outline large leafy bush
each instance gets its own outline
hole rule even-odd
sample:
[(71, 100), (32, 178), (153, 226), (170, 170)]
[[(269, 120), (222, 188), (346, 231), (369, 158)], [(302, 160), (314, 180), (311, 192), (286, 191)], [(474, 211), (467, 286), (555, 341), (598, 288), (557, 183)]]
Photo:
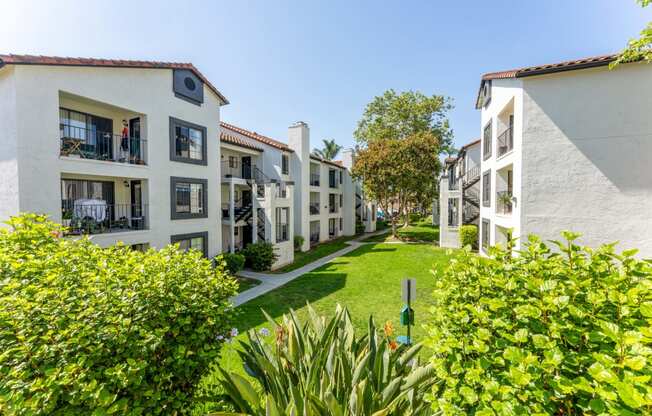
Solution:
[(486, 259), (467, 253), (451, 261), (451, 266), (437, 280), (429, 332), (429, 345), (435, 350), (431, 361), (444, 383), (433, 388), (433, 407), (447, 414), (504, 415), (650, 414), (652, 410), (652, 270), (651, 263), (634, 259), (635, 250), (616, 254), (613, 245), (605, 245), (595, 250), (578, 246), (573, 241), (579, 236), (564, 232), (565, 242), (556, 242), (554, 251), (535, 237), (531, 237), (524, 250), (515, 256), (502, 249), (491, 250), (492, 258)]
[(107, 415), (173, 414), (182, 412), (191, 398), (198, 380), (217, 356), (221, 345), (216, 336), (228, 332), (232, 314), (228, 298), (235, 293), (236, 282), (224, 275), (221, 265), (216, 268), (196, 250), (186, 254), (171, 246), (160, 251), (150, 250), (144, 253), (121, 246), (103, 249), (86, 239), (74, 240), (59, 238), (60, 228), (43, 217), (30, 214), (10, 220), (11, 230), (0, 230), (0, 415)]
[(460, 227), (459, 235), (460, 243), (461, 247), (465, 247), (468, 246), (476, 250), (478, 246), (478, 227), (473, 224), (467, 224), (469, 225), (464, 225)]
[(259, 395), (255, 386), (239, 374), (221, 370), (229, 399), (237, 410), (249, 415), (416, 415), (431, 414), (424, 396), (435, 382), (432, 366), (419, 366), (417, 356), (422, 346), (400, 347), (391, 339), (392, 326), (387, 323), (383, 331), (379, 332), (370, 317), (367, 335), (356, 336), (348, 311), (338, 306), (335, 316), (329, 320), (319, 316), (309, 307), (310, 319), (302, 325), (293, 311), (278, 324), (268, 317), (273, 329), (267, 336), (252, 331), (248, 332), (248, 342), (241, 343), (240, 355), (246, 371), (259, 382), (264, 394)]
[(273, 244), (265, 241), (258, 241), (260, 242), (248, 244), (242, 252), (246, 259), (246, 265), (255, 271), (263, 271), (270, 270), (272, 266), (278, 257), (274, 250)]
[(218, 257), (218, 260), (223, 260), (225, 263), (225, 268), (231, 275), (235, 275), (243, 269), (245, 264), (245, 256), (239, 253), (224, 253)]

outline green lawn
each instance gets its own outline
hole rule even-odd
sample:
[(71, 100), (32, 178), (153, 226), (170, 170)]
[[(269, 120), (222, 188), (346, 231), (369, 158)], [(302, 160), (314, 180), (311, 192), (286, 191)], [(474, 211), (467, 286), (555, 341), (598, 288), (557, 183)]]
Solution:
[(236, 278), (239, 284), (238, 290), (238, 294), (239, 293), (243, 292), (262, 283), (258, 280), (244, 277), (236, 276)]
[(272, 272), (273, 273), (285, 273), (299, 268), (342, 249), (348, 246), (346, 242), (358, 237), (358, 235), (348, 236), (335, 239), (327, 242), (321, 243), (312, 248), (308, 251), (304, 252), (294, 252), (294, 262)]
[[(414, 338), (417, 342), (424, 337), (424, 329), (420, 326), (428, 320), (428, 308), (435, 277), (430, 273), (431, 269), (441, 270), (451, 260), (448, 251), (429, 244), (380, 244), (365, 245), (329, 263), (237, 308), (240, 334), (237, 340), (245, 340), (244, 333), (251, 329), (259, 330), (269, 326), (260, 310), (265, 309), (274, 319), (294, 308), (301, 319), (307, 317), (306, 301), (320, 314), (331, 316), (337, 303), (348, 306), (357, 329), (364, 332), (367, 327), (367, 321), (371, 313), (379, 326), (388, 320), (393, 322), (399, 335), (404, 334), (404, 328), (399, 326), (399, 315), (402, 305), (400, 283), (404, 277), (417, 278), (417, 300), (414, 305), (416, 325), (413, 331)], [(219, 366), (230, 371), (243, 372), (236, 350), (238, 342), (225, 346)], [(209, 375), (203, 381), (204, 397), (211, 397), (219, 388), (216, 369)]]
[[(398, 240), (405, 241), (434, 242), (439, 242), (439, 227), (431, 224), (429, 218), (410, 225), (404, 229), (402, 225), (400, 225), (397, 230), (398, 236)], [(373, 236), (364, 241), (373, 241), (377, 242), (388, 241), (397, 241), (391, 236), (391, 232), (388, 234)]]

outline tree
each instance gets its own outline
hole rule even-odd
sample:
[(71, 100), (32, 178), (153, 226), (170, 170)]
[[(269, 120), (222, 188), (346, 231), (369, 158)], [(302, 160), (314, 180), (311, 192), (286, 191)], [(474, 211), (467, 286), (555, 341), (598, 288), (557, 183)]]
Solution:
[(437, 181), (437, 174), (440, 169), (439, 153), (441, 148), (439, 139), (430, 132), (419, 132), (399, 140), (371, 140), (366, 147), (360, 149), (357, 155), (353, 169), (353, 175), (358, 178), (362, 178), (366, 193), (369, 197), (377, 202), (379, 207), (387, 214), (392, 226), (392, 235), (396, 237), (397, 222), (400, 214), (426, 189), (432, 189), (432, 184)]
[(380, 96), (375, 97), (367, 106), (362, 118), (358, 123), (354, 136), (359, 145), (363, 147), (375, 141), (384, 140), (402, 139), (419, 133), (428, 132), (439, 139), (440, 148), (438, 153), (455, 153), (452, 144), (452, 134), (446, 114), (452, 107), (448, 98), (436, 95), (426, 96), (420, 92), (410, 91), (398, 93), (391, 89)]
[[(431, 201), (436, 197), (440, 165), (439, 154), (455, 152), (452, 145), (452, 134), (446, 114), (451, 107), (448, 98), (436, 95), (427, 96), (419, 92), (410, 91), (398, 93), (390, 89), (380, 96), (374, 98), (367, 106), (354, 134), (359, 147), (353, 174), (362, 179), (368, 194), (377, 200), (379, 205), (389, 216), (392, 223), (392, 232), (396, 237), (396, 223), (400, 214), (407, 213), (409, 208), (422, 204), (427, 200)], [(405, 215), (405, 225), (409, 224), (409, 215)]]
[[(652, 62), (652, 22), (649, 22), (647, 26), (640, 32), (641, 36), (637, 39), (630, 40), (626, 49), (619, 55), (615, 61), (611, 63), (610, 67), (613, 68), (622, 63), (638, 61), (643, 60), (647, 62)], [(644, 8), (651, 4), (652, 4), (652, 0), (637, 0), (638, 3)]]
[(313, 153), (323, 159), (330, 160), (335, 158), (342, 148), (342, 146), (337, 144), (334, 139), (323, 139), (323, 149), (314, 149)]

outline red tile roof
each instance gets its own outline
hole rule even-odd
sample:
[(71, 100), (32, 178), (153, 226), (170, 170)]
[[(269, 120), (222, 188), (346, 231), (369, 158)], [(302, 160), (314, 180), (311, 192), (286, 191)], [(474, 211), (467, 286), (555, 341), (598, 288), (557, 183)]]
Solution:
[(284, 151), (292, 152), (294, 151), (284, 143), (259, 134), (224, 122), (220, 122), (220, 126), (225, 129), (235, 132), (244, 136)]
[(585, 58), (555, 63), (520, 68), (497, 72), (487, 73), (482, 76), (482, 80), (514, 78), (537, 75), (547, 73), (566, 71), (598, 66), (605, 66), (612, 62), (618, 55), (605, 55)]
[(151, 61), (118, 60), (112, 59), (81, 58), (28, 55), (0, 54), (0, 67), (7, 64), (22, 65), (43, 65), (66, 66), (85, 66), (108, 67), (135, 68), (162, 69), (186, 69), (191, 71), (205, 83), (208, 88), (216, 94), (225, 105), (230, 102), (219, 91), (192, 63), (182, 63)]
[(465, 150), (471, 147), (480, 143), (482, 141), (479, 139), (477, 139), (473, 141), (466, 144), (461, 147), (461, 150)]
[(597, 67), (602, 66), (606, 66), (616, 59), (617, 55), (612, 54), (590, 57), (567, 61), (555, 63), (519, 68), (503, 71), (487, 73), (482, 76), (480, 86), (476, 100), (476, 109), (479, 109), (481, 104), (480, 101), (481, 94), (485, 81), (497, 79), (519, 78), (538, 75)]
[(263, 149), (252, 144), (240, 138), (227, 133), (221, 130), (220, 137), (221, 142), (223, 142), (239, 146), (258, 151), (263, 152)]
[(335, 167), (342, 168), (343, 168), (342, 162), (340, 161), (333, 161), (321, 158), (311, 153), (310, 158), (312, 159)]

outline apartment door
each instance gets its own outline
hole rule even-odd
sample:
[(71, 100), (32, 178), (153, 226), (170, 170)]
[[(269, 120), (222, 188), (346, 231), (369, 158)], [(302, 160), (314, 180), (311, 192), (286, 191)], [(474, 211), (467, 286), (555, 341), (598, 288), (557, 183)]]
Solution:
[(131, 200), (131, 224), (132, 228), (139, 229), (144, 228), (143, 208), (142, 199), (142, 184), (140, 180), (132, 180), (130, 184)]
[(253, 237), (252, 235), (253, 231), (253, 227), (249, 224), (242, 227), (243, 233), (242, 237), (243, 247), (243, 248), (248, 246), (247, 245), (253, 242)]
[(144, 159), (141, 154), (140, 142), (141, 136), (141, 125), (140, 118), (134, 118), (129, 120), (129, 129), (130, 143), (129, 149), (130, 155), (129, 155), (131, 163), (140, 163)]
[(251, 204), (252, 202), (252, 192), (249, 190), (243, 190), (241, 193), (242, 202), (242, 206), (244, 207)]
[(249, 156), (245, 156), (243, 157), (242, 158), (242, 178), (247, 179), (251, 179), (251, 157)]

